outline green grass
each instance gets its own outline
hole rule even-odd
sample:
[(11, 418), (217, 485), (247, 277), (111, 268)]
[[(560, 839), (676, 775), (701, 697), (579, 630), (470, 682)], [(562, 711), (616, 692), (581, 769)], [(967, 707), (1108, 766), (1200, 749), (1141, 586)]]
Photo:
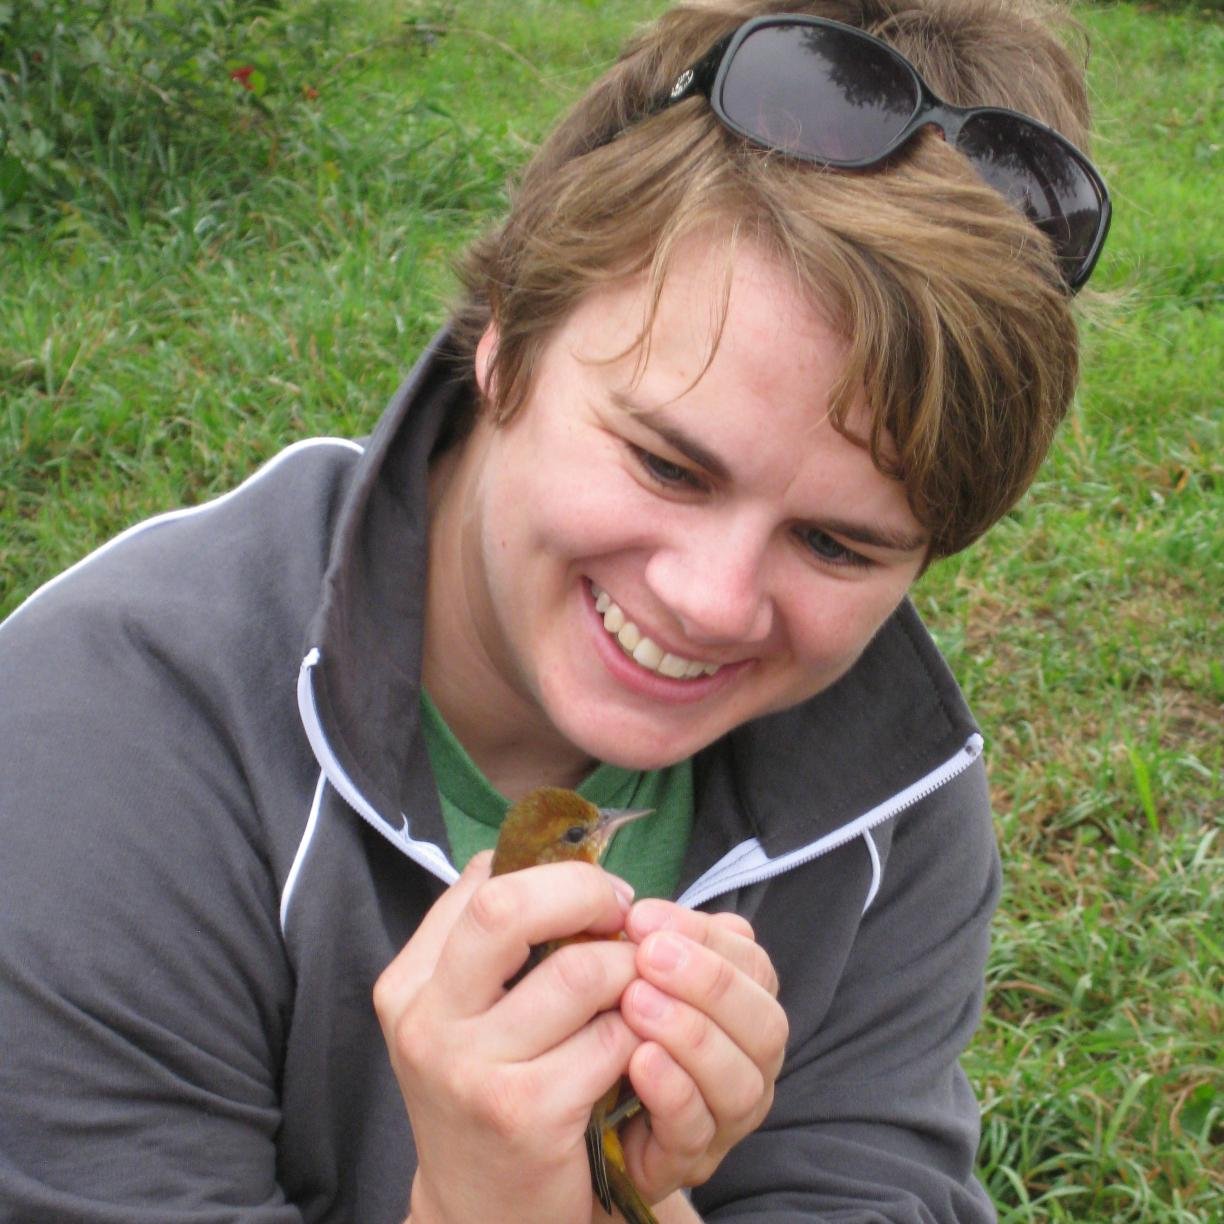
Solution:
[(1008, 886), (996, 931), (986, 1021), (967, 1062), (985, 1107), (982, 1173), (1005, 1221), (1215, 1221), (1224, 1195), (1224, 1075), (1219, 1034), (1224, 1029), (1221, 847), (1224, 669), (1219, 607), (1224, 591), (1224, 416), (1220, 413), (1224, 344), (1224, 226), (1216, 188), (1224, 165), (1221, 26), (1185, 14), (1160, 16), (1122, 5), (1087, 14), (1095, 45), (1093, 83), (1102, 131), (1097, 150), (1115, 196), (1115, 225), (1098, 279), (1121, 300), (1085, 331), (1085, 376), (1078, 406), (1029, 496), (978, 548), (932, 573), (917, 594), (984, 724)]
[[(1224, 671), (1219, 606), (1224, 595), (1221, 211), (1224, 31), (1198, 7), (1158, 13), (1123, 5), (1084, 13), (1095, 44), (1092, 78), (1102, 132), (1097, 151), (1115, 194), (1115, 228), (1097, 280), (1118, 299), (1086, 325), (1083, 393), (1049, 463), (1025, 502), (971, 552), (933, 569), (915, 594), (974, 705), (985, 731), (1008, 882), (989, 972), (988, 1015), (967, 1060), (985, 1109), (981, 1172), (1006, 1221), (1179, 1222), (1219, 1220), (1224, 1186), (1221, 789)], [(447, 306), (452, 253), (502, 206), (503, 181), (560, 107), (612, 53), (628, 26), (662, 6), (640, 0), (454, 3), (357, 4), (310, 62), (311, 79), (284, 81), (273, 120), (238, 105), (224, 140), (200, 133), (200, 164), (171, 190), (116, 209), (121, 185), (90, 178), (47, 219), (0, 227), (0, 611), (130, 521), (222, 490), (296, 436), (365, 432)]]

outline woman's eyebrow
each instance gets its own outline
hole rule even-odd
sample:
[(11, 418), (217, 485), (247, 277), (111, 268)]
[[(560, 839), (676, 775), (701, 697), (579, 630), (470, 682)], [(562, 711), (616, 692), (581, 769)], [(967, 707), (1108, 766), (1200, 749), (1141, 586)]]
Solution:
[(674, 449), (716, 479), (725, 482), (731, 479), (730, 467), (723, 460), (701, 443), (667, 420), (659, 413), (636, 404), (621, 393), (613, 392), (612, 397), (617, 406), (649, 429)]
[(827, 516), (812, 525), (827, 533), (875, 548), (903, 553), (919, 552), (926, 549), (929, 540), (925, 534), (914, 534), (878, 524), (866, 524)]

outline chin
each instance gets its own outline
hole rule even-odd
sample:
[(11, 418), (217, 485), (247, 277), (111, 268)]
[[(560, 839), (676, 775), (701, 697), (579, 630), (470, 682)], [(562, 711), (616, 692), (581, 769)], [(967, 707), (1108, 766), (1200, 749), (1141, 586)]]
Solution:
[(651, 771), (668, 767), (693, 756), (711, 741), (704, 739), (697, 741), (687, 737), (682, 743), (671, 739), (663, 742), (658, 735), (644, 734), (627, 739), (623, 736), (611, 737), (604, 733), (590, 736), (578, 735), (572, 741), (595, 760), (629, 770)]

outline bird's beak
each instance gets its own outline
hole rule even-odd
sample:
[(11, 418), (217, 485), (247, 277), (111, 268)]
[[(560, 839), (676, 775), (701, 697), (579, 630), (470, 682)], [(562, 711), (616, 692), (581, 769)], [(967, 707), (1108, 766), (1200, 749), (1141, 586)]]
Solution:
[(600, 818), (596, 828), (596, 832), (602, 852), (607, 846), (615, 832), (623, 826), (640, 818), (653, 814), (654, 809), (624, 809), (598, 808)]

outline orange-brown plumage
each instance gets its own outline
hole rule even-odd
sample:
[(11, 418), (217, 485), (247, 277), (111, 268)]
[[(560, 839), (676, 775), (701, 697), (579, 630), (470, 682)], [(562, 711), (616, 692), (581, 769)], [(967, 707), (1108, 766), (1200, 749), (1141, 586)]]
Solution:
[[(528, 793), (510, 808), (501, 827), (492, 865), (493, 876), (546, 863), (569, 861), (601, 862), (615, 831), (628, 822), (648, 814), (648, 810), (601, 809), (571, 790), (546, 786)], [(624, 1080), (595, 1104), (587, 1130), (587, 1146), (594, 1189), (606, 1212), (618, 1208), (628, 1224), (657, 1224), (657, 1219), (628, 1177), (617, 1126), (641, 1107)], [(583, 938), (578, 936), (552, 942), (533, 950), (531, 965), (562, 945)]]

